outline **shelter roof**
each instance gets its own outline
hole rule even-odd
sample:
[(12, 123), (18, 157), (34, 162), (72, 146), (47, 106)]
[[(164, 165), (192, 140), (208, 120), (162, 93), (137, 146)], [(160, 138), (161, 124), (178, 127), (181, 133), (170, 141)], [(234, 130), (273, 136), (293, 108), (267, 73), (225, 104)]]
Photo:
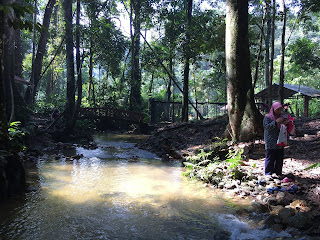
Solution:
[[(308, 96), (313, 98), (316, 97), (320, 97), (320, 90), (315, 89), (308, 86), (302, 85), (298, 85), (284, 84), (284, 97), (285, 99), (289, 98), (295, 94), (299, 94), (304, 96)], [(277, 83), (276, 83), (271, 86), (271, 95), (273, 99), (279, 98), (278, 97), (279, 84)], [(268, 98), (268, 88), (266, 88), (264, 89), (256, 94), (255, 93), (256, 98)]]

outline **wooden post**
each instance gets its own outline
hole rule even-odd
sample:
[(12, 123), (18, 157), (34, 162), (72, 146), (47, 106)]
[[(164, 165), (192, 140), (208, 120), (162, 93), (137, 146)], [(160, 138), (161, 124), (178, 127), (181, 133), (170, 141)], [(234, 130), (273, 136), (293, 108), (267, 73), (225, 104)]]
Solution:
[(311, 98), (310, 97), (305, 95), (304, 98), (304, 117), (308, 117), (309, 103), (309, 102)]

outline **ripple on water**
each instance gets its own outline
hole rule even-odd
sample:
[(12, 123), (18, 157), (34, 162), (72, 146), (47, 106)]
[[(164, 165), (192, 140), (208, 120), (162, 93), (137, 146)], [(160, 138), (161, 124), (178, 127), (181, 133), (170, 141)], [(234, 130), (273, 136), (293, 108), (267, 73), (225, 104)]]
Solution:
[[(72, 162), (60, 161), (42, 161), (39, 165), (41, 191), (26, 195), (27, 199), (25, 203), (8, 214), (5, 221), (0, 221), (0, 239), (131, 239), (231, 239), (254, 239), (265, 232), (252, 229), (232, 215), (224, 215), (234, 213), (232, 207), (228, 210), (224, 207), (228, 202), (217, 192), (205, 187), (200, 183), (186, 180), (181, 174), (183, 170), (179, 164), (165, 164), (152, 154), (134, 147), (132, 143), (113, 141), (109, 142), (100, 136), (99, 149), (91, 150), (77, 148), (77, 153), (84, 156)], [(138, 157), (136, 162), (127, 161), (133, 154)]]

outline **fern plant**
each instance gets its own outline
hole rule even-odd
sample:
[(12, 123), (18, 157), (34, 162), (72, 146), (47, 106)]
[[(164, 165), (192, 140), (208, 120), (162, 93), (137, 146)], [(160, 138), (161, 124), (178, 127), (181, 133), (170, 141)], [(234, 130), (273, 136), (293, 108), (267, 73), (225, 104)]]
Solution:
[(8, 130), (9, 137), (10, 143), (10, 147), (13, 151), (17, 151), (17, 152), (22, 150), (26, 148), (25, 147), (23, 144), (23, 138), (25, 135), (26, 134), (22, 131), (20, 129), (21, 122), (17, 121), (15, 122), (10, 123)]
[(230, 164), (229, 167), (230, 168), (232, 169), (237, 167), (243, 163), (243, 157), (242, 155), (244, 150), (242, 149), (237, 149), (235, 150), (229, 150), (229, 153), (225, 156), (227, 157), (226, 162), (228, 162)]

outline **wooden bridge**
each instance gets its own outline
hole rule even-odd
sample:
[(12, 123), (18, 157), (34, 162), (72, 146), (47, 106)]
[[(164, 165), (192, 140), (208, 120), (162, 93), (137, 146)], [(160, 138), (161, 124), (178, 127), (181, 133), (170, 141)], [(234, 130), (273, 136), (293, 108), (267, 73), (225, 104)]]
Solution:
[(128, 111), (121, 109), (114, 108), (108, 107), (96, 107), (94, 108), (80, 108), (78, 116), (78, 119), (98, 119), (96, 118), (103, 119), (122, 120), (129, 121), (135, 123), (143, 123), (144, 115), (143, 113)]

